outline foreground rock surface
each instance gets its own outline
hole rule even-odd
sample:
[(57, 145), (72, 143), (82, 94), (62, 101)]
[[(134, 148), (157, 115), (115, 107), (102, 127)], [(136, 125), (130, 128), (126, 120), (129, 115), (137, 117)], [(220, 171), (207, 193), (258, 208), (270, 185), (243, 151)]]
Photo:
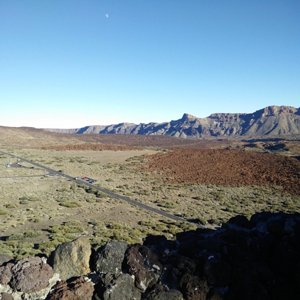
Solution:
[[(8, 262), (0, 266), (0, 299), (43, 299), (54, 300), (58, 299), (109, 300), (125, 299), (170, 300), (186, 299), (191, 300), (252, 299), (300, 299), (300, 214), (291, 215), (280, 213), (260, 213), (252, 216), (250, 220), (243, 216), (236, 216), (217, 230), (204, 229), (176, 234), (176, 240), (171, 241), (162, 236), (148, 236), (142, 245), (132, 245), (111, 241), (91, 255), (90, 245), (86, 238), (81, 238), (58, 247), (54, 253), (53, 266), (65, 279), (57, 284), (50, 290), (57, 280), (49, 283), (54, 270), (44, 260), (38, 257), (25, 259), (18, 262)], [(84, 273), (87, 277), (77, 276)], [(89, 262), (93, 271), (89, 271)]]
[(121, 299), (126, 300), (130, 300), (134, 299), (137, 300), (141, 299), (141, 294), (139, 290), (135, 288), (134, 282), (134, 278), (127, 274), (114, 275), (112, 274), (107, 274), (101, 277), (100, 283), (96, 287), (96, 299), (111, 300), (116, 300)]
[(94, 292), (94, 288), (92, 283), (91, 282), (87, 282), (83, 277), (78, 277), (68, 281), (63, 281), (59, 282), (55, 287), (54, 285), (53, 291), (48, 295), (47, 300), (91, 300)]
[(52, 262), (53, 268), (55, 272), (60, 274), (60, 278), (64, 280), (77, 276), (84, 275), (90, 272), (90, 267), (89, 265), (91, 253), (91, 246), (87, 237), (80, 237), (74, 241), (62, 244), (57, 247), (53, 254)]
[(10, 281), (10, 285), (14, 290), (27, 293), (30, 292), (34, 292), (39, 291), (45, 288), (49, 285), (49, 280), (53, 277), (53, 272), (52, 268), (48, 265), (44, 259), (37, 257), (30, 258), (21, 260), (16, 264), (12, 268), (12, 280)]
[(110, 241), (104, 246), (99, 249), (98, 250), (95, 256), (95, 269), (97, 272), (106, 273), (120, 273), (122, 270), (122, 264), (124, 259), (124, 255), (128, 245), (124, 242), (117, 241), (111, 240), (113, 241)]
[(134, 276), (135, 280), (135, 286), (143, 292), (148, 288), (154, 285), (158, 280), (160, 276), (162, 268), (161, 264), (155, 254), (146, 247), (138, 245), (133, 245), (135, 246), (130, 247), (126, 253), (125, 258), (124, 265), (125, 271)]

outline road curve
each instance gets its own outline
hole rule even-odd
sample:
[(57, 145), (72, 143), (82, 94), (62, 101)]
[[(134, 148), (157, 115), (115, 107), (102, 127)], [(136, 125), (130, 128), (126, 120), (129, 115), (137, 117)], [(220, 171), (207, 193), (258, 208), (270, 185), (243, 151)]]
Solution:
[(5, 154), (28, 163), (32, 165), (43, 169), (47, 171), (48, 173), (66, 178), (70, 180), (74, 181), (79, 184), (82, 184), (104, 193), (112, 198), (120, 201), (124, 201), (131, 205), (145, 210), (149, 212), (155, 213), (164, 217), (171, 219), (175, 221), (191, 223), (201, 228), (205, 228), (202, 225), (193, 223), (189, 221), (182, 217), (174, 215), (165, 211), (159, 209), (140, 202), (123, 195), (118, 194), (106, 188), (95, 186), (85, 181), (53, 169), (31, 160), (21, 157), (5, 151), (0, 151), (1, 154)]

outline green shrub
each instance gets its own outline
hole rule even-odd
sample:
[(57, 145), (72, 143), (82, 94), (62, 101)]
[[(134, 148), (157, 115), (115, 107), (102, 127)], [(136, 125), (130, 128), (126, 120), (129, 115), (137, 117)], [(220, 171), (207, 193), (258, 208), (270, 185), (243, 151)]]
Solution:
[(59, 205), (67, 208), (76, 208), (81, 207), (81, 204), (77, 202), (73, 201), (65, 201), (60, 203), (59, 204)]

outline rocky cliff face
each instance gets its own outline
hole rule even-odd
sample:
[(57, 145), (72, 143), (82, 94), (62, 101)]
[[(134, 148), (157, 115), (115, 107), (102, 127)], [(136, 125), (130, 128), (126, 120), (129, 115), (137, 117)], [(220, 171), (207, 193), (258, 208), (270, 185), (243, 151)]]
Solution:
[(77, 129), (65, 130), (55, 130), (53, 131), (67, 133), (86, 134), (90, 133), (97, 134), (129, 134), (152, 135), (165, 135), (185, 138), (191, 137), (228, 136), (261, 136), (284, 135), (291, 135), (300, 134), (300, 108), (284, 106), (270, 106), (250, 114), (228, 113), (219, 113), (213, 114), (206, 118), (198, 118), (192, 115), (184, 114), (182, 118), (178, 120), (162, 123), (135, 124), (129, 123), (123, 123), (106, 126), (89, 126)]
[(105, 245), (91, 250), (88, 240), (84, 237), (58, 246), (49, 259), (37, 257), (3, 263), (0, 267), (0, 299), (96, 300), (101, 299), (129, 300), (133, 299), (158, 300), (187, 300), (258, 299), (300, 299), (300, 214), (291, 215), (280, 213), (258, 213), (249, 220), (243, 216), (236, 216), (217, 230), (201, 229), (177, 234), (175, 240), (168, 240), (163, 236), (148, 236), (143, 244), (128, 245), (124, 242), (110, 241)]

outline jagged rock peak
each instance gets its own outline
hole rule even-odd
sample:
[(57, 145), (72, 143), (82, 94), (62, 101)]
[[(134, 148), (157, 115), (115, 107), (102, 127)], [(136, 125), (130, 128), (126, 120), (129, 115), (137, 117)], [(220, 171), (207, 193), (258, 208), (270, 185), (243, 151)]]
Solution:
[(298, 110), (297, 108), (289, 106), (268, 106), (261, 110), (263, 116), (273, 116), (278, 115), (283, 113), (288, 114), (293, 114), (297, 112)]
[(184, 113), (181, 119), (181, 120), (186, 121), (191, 121), (197, 119), (197, 117), (193, 115), (186, 113)]

